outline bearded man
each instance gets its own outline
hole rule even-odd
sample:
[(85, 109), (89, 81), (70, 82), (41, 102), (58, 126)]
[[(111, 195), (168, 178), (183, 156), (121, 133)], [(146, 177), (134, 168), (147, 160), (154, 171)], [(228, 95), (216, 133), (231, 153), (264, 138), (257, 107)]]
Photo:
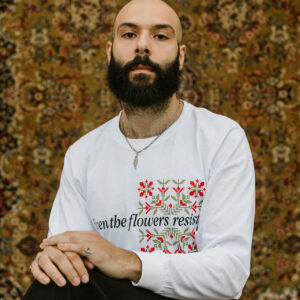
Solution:
[(176, 97), (187, 47), (181, 44), (182, 32), (179, 18), (172, 8), (161, 0), (133, 0), (122, 8), (115, 20), (112, 42), (107, 43), (108, 77), (109, 86), (122, 105), (122, 110), (118, 116), (78, 140), (67, 150), (60, 186), (50, 214), (48, 238), (42, 241), (41, 248), (30, 268), (36, 280), (23, 299), (162, 299), (166, 297), (174, 299), (227, 299), (238, 298), (249, 275), (251, 246), (254, 215), (254, 171), (250, 149), (244, 132), (236, 122), (202, 108), (197, 108)]

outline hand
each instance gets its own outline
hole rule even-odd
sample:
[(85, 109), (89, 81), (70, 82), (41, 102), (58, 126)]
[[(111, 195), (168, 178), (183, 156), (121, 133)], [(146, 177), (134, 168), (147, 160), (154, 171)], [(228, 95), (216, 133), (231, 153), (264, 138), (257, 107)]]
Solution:
[[(95, 231), (70, 231), (53, 236), (42, 241), (41, 248), (43, 249), (47, 246), (57, 246), (58, 249), (64, 252), (68, 251), (75, 252), (86, 257), (88, 261), (101, 270), (105, 274), (110, 277), (120, 279), (129, 279), (135, 282), (138, 282), (141, 276), (142, 265), (140, 260), (134, 252), (119, 248), (108, 241)], [(86, 249), (89, 248), (94, 252), (87, 256)]]
[(44, 248), (44, 251), (38, 253), (35, 259), (31, 265), (31, 269), (32, 273), (36, 280), (43, 284), (47, 284), (52, 280), (59, 286), (64, 286), (67, 282), (62, 274), (64, 274), (71, 283), (72, 285), (76, 286), (80, 284), (80, 282), (87, 283), (89, 279), (88, 273), (85, 266), (90, 269), (93, 269), (93, 264), (82, 258), (76, 253), (72, 252), (63, 252), (56, 248), (58, 247), (49, 246)]

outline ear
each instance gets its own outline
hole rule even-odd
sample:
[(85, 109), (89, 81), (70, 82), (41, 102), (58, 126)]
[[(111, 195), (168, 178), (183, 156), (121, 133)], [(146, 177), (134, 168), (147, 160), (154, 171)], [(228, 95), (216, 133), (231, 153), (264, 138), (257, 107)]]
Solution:
[(106, 54), (108, 63), (110, 63), (111, 59), (112, 42), (107, 42), (106, 45)]
[(179, 48), (179, 65), (180, 63), (179, 69), (182, 70), (184, 65), (184, 63), (186, 52), (186, 45), (180, 45)]

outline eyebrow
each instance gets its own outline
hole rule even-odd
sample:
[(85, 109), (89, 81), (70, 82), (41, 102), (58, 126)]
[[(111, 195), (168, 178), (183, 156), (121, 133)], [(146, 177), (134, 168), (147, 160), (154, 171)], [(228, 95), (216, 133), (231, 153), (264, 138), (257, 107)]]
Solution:
[[(152, 26), (152, 29), (166, 29), (170, 30), (175, 36), (175, 31), (173, 27), (171, 25), (167, 24), (157, 24)], [(137, 29), (139, 28), (139, 26), (133, 23), (128, 22), (124, 22), (126, 23), (123, 23), (118, 26), (118, 30), (123, 27), (129, 27)]]

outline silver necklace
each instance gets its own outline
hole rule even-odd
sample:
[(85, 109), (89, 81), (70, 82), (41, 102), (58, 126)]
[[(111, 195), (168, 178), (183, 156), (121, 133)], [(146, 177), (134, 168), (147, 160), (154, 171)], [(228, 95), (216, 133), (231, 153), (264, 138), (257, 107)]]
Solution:
[(123, 132), (123, 130), (121, 130), (129, 146), (135, 153), (135, 155), (133, 163), (134, 168), (136, 169), (138, 164), (138, 155), (142, 152), (149, 148), (167, 129), (174, 123), (176, 119), (180, 108), (181, 101), (179, 98), (179, 103), (175, 114), (171, 121), (168, 123), (166, 127), (162, 130), (160, 134), (155, 137), (151, 142), (142, 149), (140, 150), (136, 150), (129, 141), (127, 137)]

